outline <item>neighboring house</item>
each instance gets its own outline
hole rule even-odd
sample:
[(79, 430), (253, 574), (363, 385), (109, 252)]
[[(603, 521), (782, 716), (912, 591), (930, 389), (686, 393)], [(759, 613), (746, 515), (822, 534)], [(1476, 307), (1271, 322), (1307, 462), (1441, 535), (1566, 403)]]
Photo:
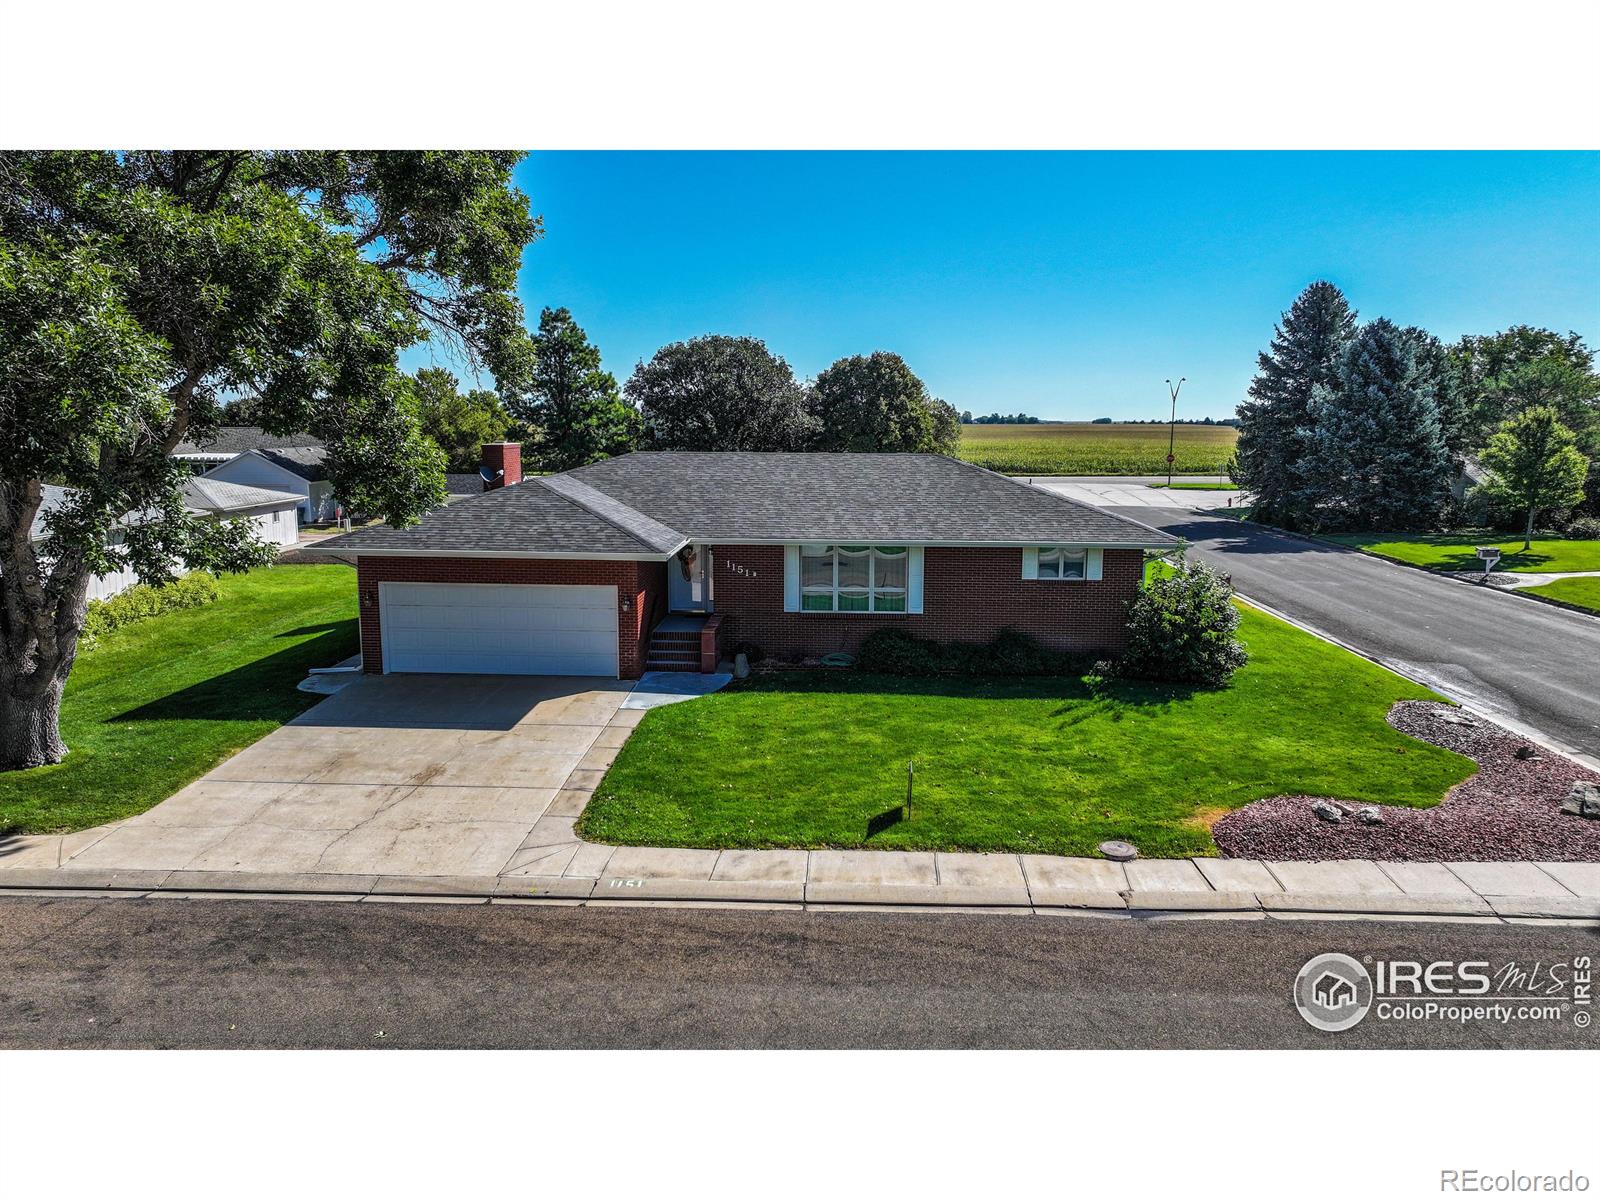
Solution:
[(185, 481), (183, 488), (185, 503), (190, 511), (208, 514), (219, 520), (239, 520), (250, 524), (256, 537), (268, 543), (287, 546), (298, 543), (298, 513), (302, 498), (299, 494), (231, 483), (209, 477), (199, 477)]
[(1144, 551), (1177, 547), (1177, 540), (1139, 523), (952, 459), (919, 454), (860, 454), (641, 452), (522, 482), (519, 446), (509, 443), (484, 447), (491, 490), (433, 510), (410, 528), (374, 526), (325, 541), (318, 548), (356, 559), (364, 668), (368, 671), (595, 675), (632, 678), (651, 668), (708, 669), (737, 643), (754, 643), (773, 656), (796, 658), (857, 649), (868, 632), (887, 627), (945, 641), (984, 641), (1011, 627), (1057, 649), (1113, 651), (1126, 639), (1125, 605), (1142, 586)]
[(470, 496), (482, 494), (485, 489), (484, 481), (478, 473), (445, 473), (448, 498), (451, 502)]
[(202, 473), (251, 450), (317, 448), (325, 445), (321, 440), (308, 434), (274, 435), (254, 426), (224, 426), (208, 437), (199, 440), (180, 443), (173, 452), (172, 457), (190, 464), (196, 473)]
[[(208, 515), (220, 520), (246, 520), (252, 524), (258, 537), (271, 543), (291, 545), (298, 541), (296, 513), (301, 497), (293, 494), (239, 486), (196, 478), (183, 483), (183, 499), (188, 511)], [(130, 567), (91, 577), (87, 598), (103, 601), (138, 583), (138, 576)], [(45, 515), (66, 501), (71, 490), (57, 485), (43, 484), (41, 504), (30, 529), (30, 540), (40, 542), (46, 536)], [(120, 529), (111, 536), (112, 547), (123, 544), (125, 535)], [(124, 524), (138, 522), (138, 513), (124, 519)]]
[[(91, 577), (87, 594), (89, 600), (104, 600), (121, 592), (138, 582), (137, 574), (129, 568), (125, 568), (110, 573)], [(41, 484), (41, 503), (30, 528), (30, 540), (36, 543), (42, 541), (46, 535), (45, 518), (48, 512), (63, 505), (71, 493), (69, 489), (58, 485)], [(111, 544), (116, 547), (124, 542), (124, 534), (119, 530), (112, 535)]]
[(206, 472), (202, 478), (296, 494), (300, 499), (300, 519), (302, 524), (328, 522), (335, 519), (339, 507), (334, 497), (324, 460), (326, 452), (322, 446), (251, 449), (239, 454)]

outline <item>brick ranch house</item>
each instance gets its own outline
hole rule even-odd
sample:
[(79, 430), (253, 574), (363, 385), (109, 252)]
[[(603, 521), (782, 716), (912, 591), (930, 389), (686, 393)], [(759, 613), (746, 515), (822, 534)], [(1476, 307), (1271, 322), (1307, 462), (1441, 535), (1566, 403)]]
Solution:
[(1141, 587), (1144, 551), (1174, 548), (1177, 540), (1144, 525), (950, 458), (932, 455), (716, 452), (637, 452), (553, 476), (521, 479), (519, 445), (485, 446), (485, 491), (432, 511), (410, 528), (374, 526), (322, 542), (319, 549), (356, 562), (363, 661), (365, 671), (594, 675), (635, 679), (647, 669), (709, 670), (738, 643), (752, 643), (780, 659), (855, 650), (868, 632), (890, 626), (940, 641), (983, 641), (1013, 627), (1058, 650), (1113, 651), (1125, 639), (1125, 604)]

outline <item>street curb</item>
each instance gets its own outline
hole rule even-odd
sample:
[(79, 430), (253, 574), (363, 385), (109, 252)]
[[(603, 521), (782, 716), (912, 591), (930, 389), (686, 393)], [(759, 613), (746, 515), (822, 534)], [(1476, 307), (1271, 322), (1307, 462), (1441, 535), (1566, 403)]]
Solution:
[(669, 879), (571, 879), (555, 877), (442, 877), (302, 876), (193, 871), (153, 872), (17, 869), (0, 875), (0, 897), (222, 899), (349, 902), (444, 903), (521, 903), (603, 907), (650, 905), (780, 909), (835, 912), (870, 911), (1020, 915), (1079, 912), (1134, 918), (1200, 916), (1322, 916), (1361, 920), (1476, 917), (1492, 921), (1529, 918), (1571, 921), (1587, 926), (1600, 922), (1600, 897), (1372, 894), (1351, 893), (1129, 890), (1121, 892), (1050, 888), (997, 887), (857, 884), (804, 884), (800, 882)]

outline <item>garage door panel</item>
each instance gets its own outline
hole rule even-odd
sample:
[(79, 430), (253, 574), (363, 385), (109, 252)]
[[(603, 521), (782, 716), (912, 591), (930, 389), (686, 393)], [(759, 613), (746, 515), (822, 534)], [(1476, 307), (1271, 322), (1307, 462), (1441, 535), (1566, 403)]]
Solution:
[(597, 586), (428, 584), (386, 583), (379, 589), (386, 669), (392, 672), (529, 674), (618, 675), (617, 589)]

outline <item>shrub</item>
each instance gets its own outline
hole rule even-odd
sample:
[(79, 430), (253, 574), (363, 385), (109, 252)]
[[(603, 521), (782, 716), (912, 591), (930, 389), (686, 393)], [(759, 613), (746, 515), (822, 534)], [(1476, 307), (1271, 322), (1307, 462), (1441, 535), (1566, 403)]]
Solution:
[(1010, 676), (1076, 674), (1082, 670), (1085, 660), (1073, 654), (1049, 650), (1030, 637), (1015, 630), (1004, 630), (990, 643), (945, 643), (918, 638), (896, 628), (885, 628), (872, 633), (862, 642), (857, 655), (857, 666), (864, 671), (907, 676), (945, 675), (966, 676), (1006, 675)]
[(1585, 515), (1575, 516), (1570, 520), (1565, 531), (1569, 537), (1581, 539), (1600, 539), (1600, 517)]
[(174, 610), (199, 607), (214, 601), (219, 593), (215, 577), (203, 571), (195, 571), (163, 585), (154, 586), (139, 584), (105, 600), (89, 601), (79, 645), (80, 650), (92, 650), (100, 637), (122, 627)]
[(1235, 636), (1240, 617), (1232, 602), (1233, 589), (1226, 577), (1201, 564), (1190, 564), (1168, 575), (1153, 575), (1139, 596), (1128, 604), (1128, 641), (1115, 669), (1123, 677), (1222, 686), (1248, 658), (1244, 644)]

